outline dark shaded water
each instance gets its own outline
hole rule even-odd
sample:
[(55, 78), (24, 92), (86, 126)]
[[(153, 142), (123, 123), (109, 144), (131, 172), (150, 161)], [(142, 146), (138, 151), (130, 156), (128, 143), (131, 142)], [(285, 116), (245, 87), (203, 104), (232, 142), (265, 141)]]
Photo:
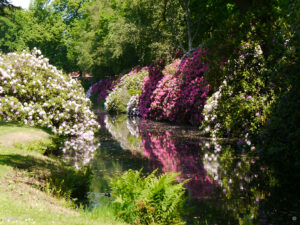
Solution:
[(298, 208), (299, 202), (298, 194), (280, 193), (276, 185), (277, 180), (272, 177), (271, 172), (259, 159), (254, 153), (244, 153), (234, 140), (218, 142), (202, 138), (199, 129), (187, 126), (178, 126), (141, 119), (129, 119), (124, 115), (113, 117), (99, 113), (99, 122), (102, 126), (101, 139), (101, 146), (92, 162), (94, 174), (91, 187), (93, 194), (93, 200), (104, 195), (99, 193), (109, 192), (108, 179), (114, 175), (130, 169), (140, 170), (142, 167), (145, 174), (157, 169), (161, 172), (180, 172), (179, 181), (190, 179), (186, 185), (188, 198), (183, 215), (188, 224), (297, 224), (300, 220)]

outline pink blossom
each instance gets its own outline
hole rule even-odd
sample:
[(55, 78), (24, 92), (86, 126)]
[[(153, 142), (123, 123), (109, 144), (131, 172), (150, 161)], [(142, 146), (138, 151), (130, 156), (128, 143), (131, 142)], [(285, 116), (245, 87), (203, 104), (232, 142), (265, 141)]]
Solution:
[[(142, 116), (150, 118), (167, 120), (177, 122), (188, 122), (194, 124), (200, 124), (202, 121), (202, 112), (209, 90), (209, 86), (207, 82), (203, 77), (208, 68), (208, 66), (203, 59), (206, 53), (206, 50), (199, 50), (194, 52), (192, 56), (183, 60), (182, 66), (179, 68), (180, 60), (176, 60), (172, 63), (164, 68), (164, 70), (156, 75), (159, 79), (153, 79), (154, 76), (148, 78), (144, 80), (142, 97), (140, 103), (140, 111)], [(153, 85), (149, 85), (149, 82), (156, 83)]]

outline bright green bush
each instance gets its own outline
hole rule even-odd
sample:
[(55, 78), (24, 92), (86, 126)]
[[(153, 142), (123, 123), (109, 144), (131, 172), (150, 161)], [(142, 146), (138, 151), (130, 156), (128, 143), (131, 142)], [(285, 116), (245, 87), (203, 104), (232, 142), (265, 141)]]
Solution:
[(148, 74), (148, 72), (147, 68), (143, 68), (142, 70), (138, 70), (134, 69), (129, 73), (123, 76), (120, 80), (120, 81), (114, 88), (107, 97), (105, 101), (105, 107), (108, 112), (113, 113), (126, 113), (127, 111), (127, 105), (130, 100), (132, 96), (141, 95), (142, 88), (142, 84), (144, 79)]
[(126, 222), (132, 224), (185, 224), (181, 220), (179, 212), (183, 204), (185, 189), (183, 185), (185, 182), (177, 184), (176, 177), (179, 174), (172, 173), (164, 174), (158, 177), (155, 176), (155, 171), (143, 179), (141, 175), (141, 171), (136, 171), (130, 170), (116, 177), (111, 180), (111, 186), (115, 199), (113, 203), (115, 209), (118, 216)]

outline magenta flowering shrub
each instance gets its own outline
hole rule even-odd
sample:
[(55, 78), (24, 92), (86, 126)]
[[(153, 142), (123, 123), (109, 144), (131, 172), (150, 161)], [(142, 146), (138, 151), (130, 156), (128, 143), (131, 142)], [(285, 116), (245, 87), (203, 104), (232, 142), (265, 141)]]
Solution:
[[(175, 76), (176, 71), (178, 67), (180, 61), (178, 58), (176, 61), (171, 64), (166, 66), (164, 70), (162, 71), (163, 75), (162, 79), (158, 82), (156, 89), (154, 90), (150, 100), (151, 100), (148, 117), (160, 120), (165, 119), (167, 119), (167, 114), (166, 110), (168, 109), (167, 106), (169, 106), (173, 103), (176, 103), (177, 99), (176, 98), (170, 99), (167, 98), (170, 97), (174, 97), (170, 94), (177, 95), (176, 90), (177, 92), (176, 84), (180, 82), (179, 81)], [(166, 101), (170, 100), (170, 102)]]
[(139, 112), (142, 117), (148, 117), (151, 115), (149, 115), (151, 104), (151, 100), (153, 93), (156, 88), (158, 83), (162, 78), (163, 76), (162, 71), (165, 65), (163, 60), (160, 60), (150, 65), (148, 68), (149, 75), (145, 77), (145, 78), (142, 85), (142, 93), (140, 97), (139, 104)]
[(204, 73), (208, 70), (208, 66), (203, 60), (206, 53), (204, 50), (196, 50), (191, 57), (185, 59), (182, 63), (179, 70), (180, 60), (176, 60), (165, 68), (162, 73), (164, 75), (157, 85), (150, 98), (150, 107), (147, 113), (141, 113), (142, 116), (161, 120), (166, 120), (174, 122), (187, 122), (196, 125), (202, 123), (202, 112), (209, 90), (209, 85), (204, 77)]
[(106, 79), (100, 80), (96, 83), (92, 85), (90, 91), (90, 95), (91, 95), (97, 94), (97, 101), (99, 105), (103, 99), (104, 100), (107, 97), (108, 93), (108, 91), (111, 91), (113, 89), (114, 85), (113, 80), (108, 78)]

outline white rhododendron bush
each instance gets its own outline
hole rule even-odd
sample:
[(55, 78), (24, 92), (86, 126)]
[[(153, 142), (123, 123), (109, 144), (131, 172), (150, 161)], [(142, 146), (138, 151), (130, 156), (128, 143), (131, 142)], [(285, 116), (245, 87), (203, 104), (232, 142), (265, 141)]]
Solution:
[(20, 54), (14, 53), (10, 53), (6, 55), (0, 55), (0, 121), (14, 121), (22, 123), (26, 125), (35, 126), (51, 129), (54, 134), (62, 140), (61, 149), (65, 154), (74, 156), (75, 163), (83, 162), (87, 162), (97, 148), (98, 147), (95, 143), (94, 133), (100, 128), (96, 121), (96, 117), (90, 109), (90, 101), (85, 96), (84, 90), (78, 82), (72, 79), (58, 70), (54, 66), (50, 65), (47, 58), (44, 58), (39, 50), (35, 49), (31, 53), (24, 51)]

